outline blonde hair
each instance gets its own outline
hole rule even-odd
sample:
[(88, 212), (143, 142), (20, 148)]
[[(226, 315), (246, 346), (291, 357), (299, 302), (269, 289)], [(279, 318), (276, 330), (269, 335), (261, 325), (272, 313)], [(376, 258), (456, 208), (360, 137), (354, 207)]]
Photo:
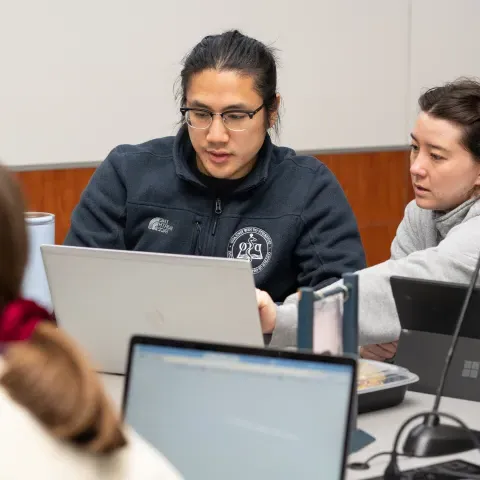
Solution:
[[(23, 406), (57, 438), (70, 442), (89, 452), (104, 454), (112, 452), (126, 445), (126, 439), (121, 429), (121, 423), (106, 395), (95, 372), (81, 351), (69, 337), (51, 322), (39, 322), (29, 340), (8, 344), (3, 356), (7, 366), (0, 379), (0, 383), (15, 402)], [(0, 312), (9, 303), (20, 296), (21, 285), (27, 258), (28, 243), (24, 218), (24, 204), (20, 187), (5, 167), (0, 166), (0, 249)]]

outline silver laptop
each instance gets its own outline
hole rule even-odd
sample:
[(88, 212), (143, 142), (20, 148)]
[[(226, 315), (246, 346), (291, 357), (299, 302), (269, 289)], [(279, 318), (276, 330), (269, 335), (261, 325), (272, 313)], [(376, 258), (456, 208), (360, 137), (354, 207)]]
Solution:
[[(420, 381), (410, 386), (409, 390), (432, 394), (436, 393), (459, 315), (468, 289), (468, 285), (445, 282), (394, 276), (390, 281), (402, 330), (395, 359), (395, 363), (410, 370), (419, 376)], [(476, 288), (473, 292), (463, 323), (444, 387), (444, 395), (469, 400), (480, 401), (480, 289)]]
[(133, 337), (130, 347), (129, 362), (123, 401), (123, 411), (126, 422), (169, 459), (185, 478), (198, 480), (293, 479), (318, 479), (338, 480), (343, 479), (349, 434), (352, 424), (352, 402), (356, 386), (356, 361), (351, 358), (321, 356), (309, 353), (232, 346), (144, 337)]
[(254, 280), (249, 260), (243, 260), (98, 249), (52, 245), (42, 245), (41, 249), (56, 318), (59, 326), (69, 333), (86, 350), (99, 372), (125, 374), (128, 346), (131, 336), (135, 334), (142, 334), (258, 346), (264, 346), (256, 300)]

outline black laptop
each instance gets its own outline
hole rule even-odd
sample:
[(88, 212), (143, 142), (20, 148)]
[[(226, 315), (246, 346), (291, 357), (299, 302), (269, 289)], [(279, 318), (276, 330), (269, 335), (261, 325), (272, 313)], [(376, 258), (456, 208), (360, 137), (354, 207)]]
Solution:
[[(405, 367), (420, 377), (419, 381), (408, 388), (413, 391), (434, 394), (439, 384), (442, 371), (459, 315), (468, 289), (468, 285), (445, 282), (392, 276), (390, 282), (402, 330), (395, 359), (397, 365)], [(473, 292), (465, 317), (445, 385), (444, 396), (480, 401), (480, 289), (476, 288)]]
[(296, 352), (137, 336), (131, 340), (123, 405), (124, 420), (152, 445), (162, 452), (184, 477), (202, 480), (221, 480), (316, 478), (339, 480), (343, 478), (351, 423), (352, 401), (356, 387), (356, 363), (354, 359)]

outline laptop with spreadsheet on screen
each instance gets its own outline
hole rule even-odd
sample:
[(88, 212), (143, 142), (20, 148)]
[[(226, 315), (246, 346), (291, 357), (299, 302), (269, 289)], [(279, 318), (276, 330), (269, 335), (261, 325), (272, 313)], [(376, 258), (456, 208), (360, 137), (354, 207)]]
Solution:
[(137, 336), (131, 340), (123, 404), (123, 411), (126, 422), (169, 459), (186, 478), (205, 480), (259, 478), (263, 479), (324, 478), (335, 480), (343, 479), (351, 422), (352, 401), (356, 380), (356, 361), (350, 358), (322, 356), (304, 353)]

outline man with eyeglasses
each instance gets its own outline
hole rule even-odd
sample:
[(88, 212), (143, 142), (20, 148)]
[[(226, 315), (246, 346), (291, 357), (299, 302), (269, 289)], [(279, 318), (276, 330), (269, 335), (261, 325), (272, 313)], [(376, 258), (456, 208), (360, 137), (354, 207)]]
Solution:
[[(234, 31), (204, 38), (186, 57), (181, 75), (180, 91), (182, 124), (177, 136), (157, 139), (138, 145), (122, 145), (113, 150), (95, 172), (72, 216), (71, 228), (65, 241), (66, 245), (249, 259), (257, 288), (268, 293), (278, 303), (302, 286), (322, 287), (339, 279), (344, 272), (365, 268), (365, 257), (354, 215), (339, 184), (327, 167), (313, 157), (297, 155), (292, 149), (274, 146), (267, 131), (278, 126), (279, 96), (276, 89), (276, 65), (273, 52), (260, 42)], [(277, 316), (275, 325), (262, 322), (263, 333), (272, 334), (272, 345), (281, 346), (289, 327)]]

